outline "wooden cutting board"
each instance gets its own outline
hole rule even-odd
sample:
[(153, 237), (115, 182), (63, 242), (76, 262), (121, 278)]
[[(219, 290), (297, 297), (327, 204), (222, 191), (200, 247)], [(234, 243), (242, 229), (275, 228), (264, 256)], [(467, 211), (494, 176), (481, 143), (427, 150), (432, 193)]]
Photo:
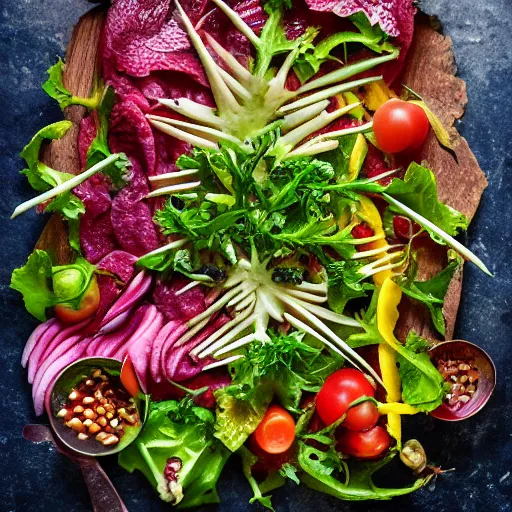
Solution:
[[(402, 82), (421, 95), (450, 131), (455, 149), (453, 154), (440, 147), (434, 135), (430, 134), (422, 153), (422, 158), (427, 160), (437, 177), (440, 198), (451, 206), (461, 211), (471, 219), (475, 213), (487, 181), (465, 139), (458, 134), (454, 127), (455, 120), (462, 117), (467, 100), (465, 83), (455, 76), (455, 67), (451, 39), (435, 31), (426, 16), (418, 15), (416, 21), (416, 31)], [(92, 86), (94, 72), (97, 68), (99, 40), (106, 13), (105, 7), (98, 7), (83, 16), (75, 28), (66, 53), (66, 68), (64, 74), (64, 85), (75, 95), (88, 96)], [(84, 107), (70, 106), (64, 113), (65, 118), (73, 122), (73, 126), (62, 139), (54, 141), (46, 149), (43, 156), (45, 163), (59, 170), (76, 174), (80, 172), (77, 141), (80, 121), (87, 111)], [(429, 312), (423, 306), (404, 298), (400, 306), (400, 319), (397, 328), (397, 336), (403, 340), (411, 329), (431, 339), (437, 337), (431, 325)], [(66, 225), (57, 214), (49, 219), (36, 247), (51, 251), (60, 264), (68, 262), (72, 255), (68, 246)], [(452, 280), (445, 302), (446, 338), (452, 338), (462, 287), (462, 270)], [(427, 278), (437, 273), (443, 266), (444, 248), (427, 248), (420, 251), (419, 257), (420, 277)]]

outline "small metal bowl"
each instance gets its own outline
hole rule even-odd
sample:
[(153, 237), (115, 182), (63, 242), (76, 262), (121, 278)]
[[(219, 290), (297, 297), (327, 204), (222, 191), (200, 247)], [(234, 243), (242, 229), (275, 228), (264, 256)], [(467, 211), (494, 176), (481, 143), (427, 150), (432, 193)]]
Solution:
[(447, 421), (458, 421), (466, 419), (472, 416), (481, 410), (487, 403), (494, 389), (496, 381), (496, 371), (495, 366), (491, 358), (483, 349), (472, 343), (462, 340), (455, 340), (438, 343), (430, 351), (430, 356), (437, 361), (440, 359), (446, 360), (450, 359), (471, 360), (480, 374), (475, 393), (467, 403), (463, 404), (456, 404), (451, 406), (445, 402), (429, 414), (435, 418)]
[(58, 439), (67, 447), (80, 454), (92, 456), (103, 456), (115, 454), (123, 449), (136, 439), (142, 428), (141, 401), (135, 397), (135, 404), (139, 418), (138, 424), (124, 427), (124, 434), (115, 446), (104, 446), (93, 438), (82, 440), (78, 439), (76, 432), (64, 424), (61, 418), (56, 417), (57, 413), (67, 401), (70, 391), (83, 380), (85, 376), (89, 376), (93, 369), (100, 369), (105, 373), (115, 378), (120, 376), (122, 362), (111, 358), (89, 357), (80, 359), (65, 368), (56, 379), (46, 402), (46, 406), (51, 426)]

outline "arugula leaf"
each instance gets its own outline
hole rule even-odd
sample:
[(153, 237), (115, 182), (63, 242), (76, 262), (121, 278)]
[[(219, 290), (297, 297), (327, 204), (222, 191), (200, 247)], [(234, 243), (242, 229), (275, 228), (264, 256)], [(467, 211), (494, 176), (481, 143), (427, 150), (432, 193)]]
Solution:
[(427, 306), (431, 314), (432, 320), (435, 327), (441, 334), (445, 335), (445, 321), (443, 311), (444, 299), (450, 283), (460, 263), (459, 261), (451, 261), (442, 271), (427, 281), (415, 281), (413, 276), (398, 282), (403, 292), (410, 297), (421, 302)]
[[(373, 483), (372, 476), (380, 469), (389, 463), (397, 451), (392, 451), (389, 455), (379, 461), (365, 462), (352, 461), (344, 464), (344, 470), (340, 473), (339, 468), (339, 458), (333, 450), (323, 451), (308, 445), (300, 440), (298, 460), (300, 467), (303, 471), (301, 475), (301, 481), (311, 488), (347, 501), (372, 500), (385, 500), (413, 492), (427, 483), (431, 477), (419, 478), (412, 484), (402, 488), (380, 488)], [(342, 479), (336, 477), (339, 473)]]
[(443, 401), (446, 391), (446, 385), (442, 376), (432, 363), (428, 353), (430, 346), (429, 342), (412, 331), (411, 331), (407, 337), (405, 345), (400, 350), (397, 355), (397, 360), (399, 364), (399, 371), (402, 384), (402, 397), (404, 402), (424, 412), (429, 412), (437, 408)]
[(57, 101), (62, 110), (71, 105), (81, 105), (91, 109), (97, 108), (101, 97), (101, 87), (98, 86), (98, 79), (96, 76), (93, 90), (93, 94), (90, 98), (86, 98), (73, 95), (63, 84), (63, 77), (64, 65), (63, 61), (59, 58), (57, 63), (49, 68), (47, 71), (49, 77), (43, 85), (42, 88), (49, 96)]
[[(86, 168), (88, 169), (108, 157), (112, 155), (108, 143), (108, 128), (110, 115), (115, 102), (115, 93), (113, 87), (107, 87), (99, 104), (97, 111), (93, 113), (97, 122), (97, 133), (87, 151)], [(117, 190), (126, 185), (130, 178), (129, 173), (129, 168), (131, 164), (126, 155), (122, 154), (121, 157), (108, 166), (103, 169), (102, 173), (110, 178), (113, 187)]]
[(252, 474), (251, 469), (254, 464), (258, 461), (258, 458), (249, 451), (245, 446), (241, 446), (236, 453), (242, 458), (242, 463), (243, 473), (250, 485), (254, 495), (249, 501), (251, 504), (257, 501), (262, 505), (273, 512), (275, 512), (271, 502), (271, 496), (264, 496), (266, 493), (276, 489), (285, 484), (285, 478), (278, 472), (274, 471), (270, 472), (266, 479), (262, 482), (258, 483)]
[(73, 264), (61, 266), (52, 266), (52, 261), (47, 252), (36, 249), (29, 257), (24, 266), (14, 270), (12, 274), (10, 287), (22, 293), (27, 311), (41, 321), (46, 321), (46, 309), (60, 303), (64, 303), (74, 308), (78, 308), (83, 296), (87, 290), (92, 279), (95, 267), (82, 258), (78, 258)]
[(209, 410), (196, 406), (192, 400), (186, 397), (179, 402), (174, 401), (152, 402), (143, 431), (133, 443), (120, 453), (118, 463), (130, 473), (137, 469), (142, 472), (159, 493), (162, 500), (175, 504), (179, 504), (179, 508), (187, 508), (220, 501), (215, 486), (230, 452), (213, 438), (213, 414)]
[(300, 485), (300, 481), (297, 475), (297, 468), (291, 464), (289, 463), (288, 463), (283, 464), (283, 465), (279, 471), (280, 475), (291, 480), (298, 485)]
[(230, 367), (233, 378), (232, 384), (215, 392), (219, 407), (217, 411), (216, 437), (220, 439), (233, 451), (237, 450), (260, 423), (267, 408), (275, 396), (282, 406), (293, 412), (299, 412), (299, 404), (303, 391), (318, 392), (327, 377), (343, 365), (343, 361), (336, 354), (327, 354), (322, 347), (316, 347), (303, 342), (304, 334), (296, 331), (286, 335), (269, 331), (270, 343), (253, 343), (244, 352), (244, 358), (235, 361)]
[(388, 36), (382, 30), (378, 24), (372, 26), (367, 17), (362, 13), (357, 13), (347, 18), (352, 21), (357, 31), (348, 31), (338, 32), (330, 35), (317, 44), (316, 47), (311, 44), (303, 48), (300, 57), (298, 58), (294, 69), (302, 83), (318, 73), (322, 64), (328, 60), (339, 60), (330, 53), (338, 46), (343, 45), (346, 53), (346, 45), (352, 43), (361, 44), (365, 46), (369, 49), (379, 54), (383, 52), (392, 52), (396, 49), (388, 40)]

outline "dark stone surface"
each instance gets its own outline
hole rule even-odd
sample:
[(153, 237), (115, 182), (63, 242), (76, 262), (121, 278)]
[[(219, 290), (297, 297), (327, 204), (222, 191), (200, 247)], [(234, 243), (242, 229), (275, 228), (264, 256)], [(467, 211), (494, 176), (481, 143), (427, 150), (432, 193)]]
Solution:
[[(498, 368), (498, 386), (488, 406), (477, 416), (463, 423), (447, 424), (426, 417), (419, 420), (408, 430), (424, 443), (431, 458), (445, 468), (455, 467), (457, 471), (443, 475), (437, 480), (435, 492), (425, 488), (413, 495), (387, 503), (348, 504), (292, 484), (274, 493), (275, 506), (279, 511), (344, 510), (364, 511), (403, 510), (486, 512), (512, 510), (512, 411), (509, 398), (512, 389), (510, 344), (512, 337), (512, 272), (510, 264), (512, 210), (511, 199), (512, 147), (510, 121), (512, 117), (512, 52), (510, 48), (512, 9), (509, 0), (466, 0), (460, 3), (449, 0), (423, 0), (424, 11), (437, 14), (453, 39), (460, 76), (467, 81), (470, 103), (459, 127), (489, 178), (489, 186), (469, 233), (469, 246), (487, 262), (496, 278), (490, 279), (469, 264), (466, 268), (463, 299), (456, 336), (476, 342), (492, 355)], [(2, 220), (0, 231), (2, 254), (0, 323), (4, 328), (0, 353), (0, 451), (0, 510), (25, 512), (40, 511), (90, 511), (90, 504), (78, 469), (47, 445), (31, 445), (21, 438), (24, 423), (35, 420), (25, 373), (18, 365), (25, 340), (37, 323), (25, 313), (20, 297), (8, 288), (11, 269), (22, 264), (32, 249), (45, 221), (31, 212), (9, 223), (8, 217), (17, 204), (32, 195), (25, 180), (17, 174), (22, 164), (17, 155), (30, 136), (44, 125), (61, 118), (59, 110), (40, 88), (46, 70), (65, 49), (73, 25), (90, 6), (78, 0), (2, 0), (1, 5), (0, 59), (1, 71), (2, 126), (1, 149), (3, 182), (0, 205)], [(112, 459), (104, 464), (130, 511), (166, 510), (141, 476), (125, 474)], [(224, 504), (207, 510), (238, 511), (260, 508), (248, 505), (250, 493), (237, 465), (233, 463), (221, 478), (220, 489)]]

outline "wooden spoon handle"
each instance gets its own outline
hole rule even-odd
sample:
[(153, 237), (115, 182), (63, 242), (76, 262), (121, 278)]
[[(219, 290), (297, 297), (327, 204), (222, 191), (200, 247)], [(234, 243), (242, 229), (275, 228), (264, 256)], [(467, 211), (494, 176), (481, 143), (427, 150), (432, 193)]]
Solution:
[(81, 469), (85, 483), (88, 489), (94, 512), (129, 512), (109, 478), (99, 463), (96, 459), (82, 459), (77, 461)]

